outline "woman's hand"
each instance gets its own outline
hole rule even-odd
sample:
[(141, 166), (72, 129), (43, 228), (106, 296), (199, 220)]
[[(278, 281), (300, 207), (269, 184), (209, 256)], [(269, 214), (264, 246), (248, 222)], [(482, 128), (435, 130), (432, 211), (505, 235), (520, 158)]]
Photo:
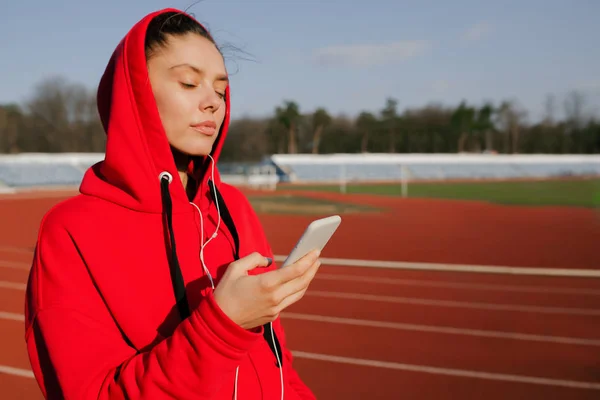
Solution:
[(290, 305), (300, 300), (303, 296), (321, 264), (318, 259), (320, 252), (315, 249), (296, 262), (285, 267), (257, 275), (247, 275), (248, 271), (257, 267), (264, 267), (270, 264), (268, 259), (257, 253), (253, 253), (230, 264), (215, 290), (214, 295), (215, 300), (224, 313), (233, 321), (243, 328), (250, 329), (263, 325), (276, 319), (280, 312)]

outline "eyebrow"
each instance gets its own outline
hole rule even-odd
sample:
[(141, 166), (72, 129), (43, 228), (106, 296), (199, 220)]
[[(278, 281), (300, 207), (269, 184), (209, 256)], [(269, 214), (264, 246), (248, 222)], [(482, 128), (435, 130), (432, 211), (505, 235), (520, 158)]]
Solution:
[[(199, 68), (195, 66), (188, 63), (182, 63), (184, 64), (179, 64), (171, 67), (168, 69), (173, 69), (181, 67), (186, 67), (193, 70), (195, 72), (199, 74), (201, 74), (203, 71)], [(223, 75), (221, 74), (216, 77), (216, 81), (220, 81), (229, 82), (229, 79), (227, 75)]]

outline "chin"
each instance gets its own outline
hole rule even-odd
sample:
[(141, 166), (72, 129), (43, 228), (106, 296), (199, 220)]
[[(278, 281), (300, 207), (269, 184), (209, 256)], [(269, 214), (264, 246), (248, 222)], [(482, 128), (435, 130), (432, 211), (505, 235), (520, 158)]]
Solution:
[(182, 152), (190, 156), (206, 156), (211, 153), (212, 149), (212, 145), (208, 146), (207, 145), (203, 145), (201, 146), (196, 146), (189, 148), (188, 148), (183, 151)]
[(172, 146), (179, 152), (189, 156), (205, 156), (209, 154), (212, 150), (214, 142), (211, 140), (206, 140), (208, 138), (201, 138), (205, 140), (199, 140), (196, 137), (196, 140), (191, 140), (186, 143), (182, 143), (179, 145)]

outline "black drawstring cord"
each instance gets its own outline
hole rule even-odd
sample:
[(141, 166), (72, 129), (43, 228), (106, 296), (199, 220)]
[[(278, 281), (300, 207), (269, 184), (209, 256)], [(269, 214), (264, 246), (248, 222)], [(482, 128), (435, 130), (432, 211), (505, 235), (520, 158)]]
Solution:
[[(210, 194), (214, 202), (219, 204), (222, 219), (229, 231), (234, 241), (235, 249), (234, 258), (238, 261), (240, 252), (240, 239), (231, 214), (226, 205), (222, 195), (211, 179), (209, 182)], [(264, 337), (275, 357), (277, 367), (282, 367), (283, 357), (280, 342), (274, 330), (273, 335), (274, 343), (271, 338), (271, 328), (272, 322), (264, 324), (263, 338)], [(281, 363), (276, 355), (280, 355)]]
[(172, 178), (170, 175), (165, 174), (161, 174), (161, 194), (164, 210), (166, 214), (171, 251), (170, 274), (178, 310), (182, 320), (188, 317), (190, 313), (185, 289), (185, 285), (177, 255), (172, 218), (172, 202), (169, 190), (169, 185)]
[[(166, 216), (171, 250), (170, 272), (178, 310), (182, 320), (188, 317), (190, 314), (183, 277), (177, 255), (172, 218), (172, 201), (170, 196), (169, 187), (172, 177), (166, 173), (160, 175), (161, 185), (161, 195)], [(235, 242), (235, 251), (234, 258), (239, 260), (240, 243), (239, 236), (231, 215), (220, 192), (215, 186), (213, 181), (209, 180), (209, 186), (211, 195), (214, 201), (218, 203), (220, 208), (222, 217)], [(274, 344), (270, 336), (272, 322), (263, 325), (264, 331), (263, 335), (276, 359), (276, 366), (282, 368), (283, 358), (281, 347), (277, 336), (273, 331), (274, 340)], [(280, 363), (276, 354), (280, 354), (281, 363)], [(216, 198), (214, 192), (216, 192)]]

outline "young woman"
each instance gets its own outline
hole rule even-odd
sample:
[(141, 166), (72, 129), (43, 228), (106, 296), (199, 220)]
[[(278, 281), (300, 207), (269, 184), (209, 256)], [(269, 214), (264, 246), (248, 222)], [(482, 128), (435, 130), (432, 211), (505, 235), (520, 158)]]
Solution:
[(190, 16), (178, 10), (168, 9), (147, 15), (132, 28), (114, 51), (98, 88), (98, 108), (107, 136), (105, 159), (85, 172), (79, 195), (56, 206), (42, 219), (26, 296), (26, 342), (33, 371), (44, 395), (50, 399), (230, 399), (239, 396), (243, 399), (314, 399), (313, 395), (295, 372), (278, 314), (302, 297), (319, 267), (318, 252), (311, 253), (295, 264), (279, 270), (272, 263), (272, 252), (256, 216), (243, 193), (221, 181), (215, 166), (226, 137), (229, 120), (230, 97), (227, 73), (221, 53), (208, 32)]

